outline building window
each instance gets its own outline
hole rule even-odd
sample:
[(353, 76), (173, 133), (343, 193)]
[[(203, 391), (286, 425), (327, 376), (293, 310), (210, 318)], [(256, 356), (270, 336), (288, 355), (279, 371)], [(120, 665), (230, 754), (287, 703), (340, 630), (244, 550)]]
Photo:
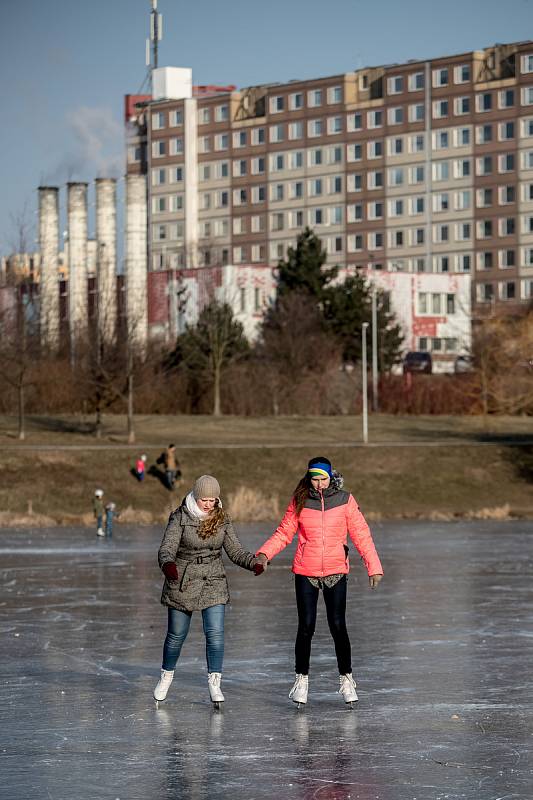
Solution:
[(181, 109), (177, 109), (170, 112), (169, 117), (169, 123), (171, 127), (175, 127), (183, 125), (183, 114)]
[(210, 109), (208, 108), (203, 108), (199, 109), (199, 124), (209, 124), (210, 122), (211, 116)]
[(324, 131), (323, 121), (320, 119), (315, 120), (310, 120), (308, 123), (308, 135), (311, 137), (318, 137), (323, 135)]
[(352, 174), (347, 175), (347, 192), (358, 192), (362, 191), (363, 185), (363, 180), (361, 174)]
[(327, 95), (327, 100), (328, 104), (338, 104), (342, 102), (342, 89), (340, 86), (328, 88)]
[(454, 110), (456, 115), (464, 115), (470, 113), (470, 97), (461, 97), (455, 99), (454, 104)]
[(303, 94), (300, 92), (291, 94), (289, 99), (290, 105), (290, 110), (297, 110), (303, 108)]
[(294, 170), (295, 169), (299, 169), (303, 167), (303, 155), (302, 151), (294, 151), (290, 153), (289, 160), (289, 168)]
[(425, 115), (424, 104), (410, 104), (408, 110), (408, 116), (410, 122), (420, 122), (424, 120)]
[(347, 161), (352, 162), (358, 161), (362, 159), (362, 144), (351, 144), (347, 146)]
[(383, 156), (383, 145), (382, 141), (371, 141), (367, 143), (367, 150), (368, 158), (371, 159), (379, 158)]
[(454, 84), (462, 84), (470, 81), (470, 65), (461, 65), (454, 68)]
[(334, 117), (328, 118), (327, 122), (328, 134), (332, 135), (337, 134), (342, 132), (342, 117), (338, 116), (339, 117)]
[(247, 135), (246, 131), (238, 131), (233, 134), (233, 146), (236, 148), (241, 148), (246, 146), (247, 142)]
[(303, 137), (303, 122), (299, 121), (298, 122), (290, 123), (288, 127), (288, 136), (289, 140), (299, 139)]
[(265, 128), (253, 128), (251, 135), (252, 145), (256, 146), (265, 143)]
[(228, 149), (229, 143), (229, 138), (228, 134), (219, 134), (214, 137), (215, 145), (215, 151), (219, 151)]
[(367, 112), (367, 128), (375, 128), (382, 127), (383, 123), (383, 111), (381, 110)]
[(483, 144), (488, 143), (492, 141), (492, 124), (486, 124), (477, 127), (477, 137), (478, 143)]
[(449, 102), (450, 101), (446, 100), (433, 101), (433, 118), (437, 119), (447, 117), (449, 112)]
[(275, 143), (283, 141), (284, 137), (284, 124), (277, 124), (279, 125), (274, 125), (270, 127), (270, 142)]
[(271, 114), (281, 113), (284, 109), (284, 96), (275, 96), (270, 98), (269, 103), (269, 109)]
[(220, 105), (215, 108), (215, 118), (216, 122), (225, 122), (229, 120), (229, 105)]
[(476, 105), (477, 111), (481, 113), (490, 111), (492, 108), (492, 92), (484, 92), (486, 93), (476, 94)]
[(322, 105), (323, 99), (322, 89), (312, 90), (312, 91), (308, 92), (308, 105), (311, 107), (318, 107)]
[(499, 140), (504, 141), (514, 139), (515, 135), (515, 126), (513, 121), (508, 121), (499, 124)]
[(388, 121), (390, 125), (395, 125), (403, 123), (404, 119), (403, 107), (398, 107), (388, 108)]
[(155, 158), (162, 157), (166, 155), (166, 140), (158, 140), (152, 143), (152, 157)]
[(368, 189), (377, 189), (383, 187), (383, 173), (379, 171), (369, 171), (368, 174)]
[(499, 92), (499, 106), (501, 109), (513, 107), (515, 104), (515, 93), (513, 89), (506, 89)]
[(477, 159), (477, 175), (487, 175), (491, 173), (493, 168), (492, 156), (484, 156)]
[(152, 130), (159, 130), (165, 128), (166, 124), (165, 113), (163, 112), (157, 112), (152, 114)]
[(414, 74), (409, 75), (408, 83), (408, 87), (409, 91), (418, 91), (424, 89), (425, 82), (424, 79), (424, 72), (412, 73)]
[(347, 130), (351, 132), (361, 130), (362, 128), (362, 112), (356, 112), (348, 115), (347, 118)]
[(389, 95), (399, 94), (403, 92), (403, 76), (395, 76), (388, 78), (387, 83), (387, 90)]
[(394, 186), (401, 186), (404, 182), (404, 172), (403, 168), (390, 168), (389, 171), (389, 185)]
[(449, 179), (450, 175), (449, 162), (445, 161), (442, 161), (433, 163), (433, 177), (435, 181), (444, 181)]
[(383, 218), (383, 203), (379, 202), (372, 202), (368, 204), (368, 218), (372, 220), (379, 219)]
[(442, 68), (433, 70), (433, 86), (436, 88), (440, 87), (447, 86), (449, 81), (449, 74), (447, 68)]
[(515, 167), (515, 158), (513, 153), (504, 154), (499, 157), (499, 172), (502, 173), (514, 171)]
[(514, 281), (508, 281), (500, 283), (500, 296), (502, 300), (514, 300), (516, 297), (516, 285)]

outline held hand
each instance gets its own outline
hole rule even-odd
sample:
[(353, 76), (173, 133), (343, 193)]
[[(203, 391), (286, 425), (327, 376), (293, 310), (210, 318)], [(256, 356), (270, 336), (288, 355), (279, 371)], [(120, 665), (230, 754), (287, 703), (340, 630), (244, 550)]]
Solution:
[(375, 574), (370, 576), (369, 575), (369, 580), (370, 588), (372, 589), (376, 589), (384, 576), (381, 574)]
[(179, 578), (177, 568), (175, 562), (167, 562), (162, 565), (162, 570), (168, 580), (177, 581)]
[(263, 553), (259, 553), (256, 558), (256, 560), (253, 566), (253, 570), (256, 577), (261, 574), (267, 569), (268, 561), (267, 556)]

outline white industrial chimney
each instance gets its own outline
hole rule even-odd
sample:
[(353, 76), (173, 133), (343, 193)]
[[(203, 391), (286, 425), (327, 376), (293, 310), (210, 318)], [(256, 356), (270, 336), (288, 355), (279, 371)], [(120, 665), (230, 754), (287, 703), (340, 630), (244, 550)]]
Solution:
[(112, 341), (116, 335), (117, 312), (116, 280), (117, 240), (116, 204), (116, 178), (97, 178), (96, 183), (96, 225), (97, 259), (98, 313), (101, 336), (107, 341)]
[(88, 291), (87, 283), (88, 277), (88, 234), (87, 183), (79, 182), (72, 182), (67, 184), (68, 244), (68, 286), (69, 308), (69, 327), (72, 346), (87, 325), (88, 311), (87, 295)]
[(58, 260), (59, 242), (59, 187), (48, 187), (42, 186), (38, 188), (39, 200), (39, 244), (41, 256), (40, 275), (40, 324), (41, 340), (44, 346), (54, 351), (59, 348), (59, 325), (60, 321)]
[(125, 179), (126, 183), (125, 200), (125, 267), (126, 289), (126, 306), (129, 334), (134, 342), (142, 348), (146, 345), (148, 333), (147, 296), (147, 187), (145, 176), (127, 175)]

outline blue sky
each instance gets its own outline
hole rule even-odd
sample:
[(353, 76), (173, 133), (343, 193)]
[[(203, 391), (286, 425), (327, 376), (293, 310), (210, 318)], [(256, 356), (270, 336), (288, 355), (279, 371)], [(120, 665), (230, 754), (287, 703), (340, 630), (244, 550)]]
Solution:
[[(25, 205), (32, 239), (36, 234), (36, 188), (41, 182), (62, 185), (68, 180), (92, 180), (98, 175), (123, 174), (122, 95), (139, 91), (145, 76), (144, 58), (150, 3), (144, 0), (0, 0), (0, 57), (2, 80), (2, 144), (0, 159), (0, 254), (8, 253), (15, 237), (12, 216), (20, 216)], [(160, 51), (160, 65), (191, 66), (195, 83), (233, 83), (239, 86), (341, 73), (356, 68), (467, 51), (499, 43), (533, 38), (533, 0), (329, 0), (323, 3), (318, 0), (188, 0), (159, 0), (159, 9), (164, 18), (164, 37)]]

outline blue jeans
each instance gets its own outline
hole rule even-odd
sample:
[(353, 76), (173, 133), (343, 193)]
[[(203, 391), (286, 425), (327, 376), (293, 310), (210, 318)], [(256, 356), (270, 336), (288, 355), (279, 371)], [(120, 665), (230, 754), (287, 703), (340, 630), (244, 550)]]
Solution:
[[(206, 641), (206, 656), (208, 672), (221, 672), (222, 668), (224, 652), (224, 626), (225, 604), (218, 604), (202, 610), (203, 629)], [(164, 644), (162, 669), (170, 671), (174, 670), (189, 630), (192, 612), (185, 612), (172, 608), (168, 608), (168, 629)]]

